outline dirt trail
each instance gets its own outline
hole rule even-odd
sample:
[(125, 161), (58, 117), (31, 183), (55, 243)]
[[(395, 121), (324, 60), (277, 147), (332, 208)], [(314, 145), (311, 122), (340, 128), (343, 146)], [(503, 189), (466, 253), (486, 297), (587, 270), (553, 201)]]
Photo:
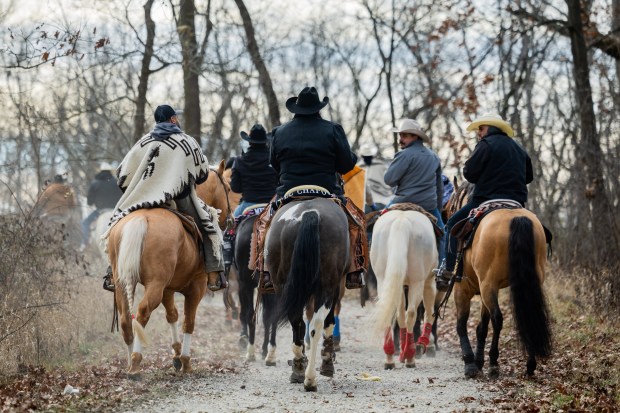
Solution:
[[(281, 328), (278, 334), (277, 367), (267, 367), (261, 359), (252, 363), (244, 363), (244, 351), (228, 348), (221, 361), (239, 373), (200, 374), (200, 362), (194, 375), (172, 382), (165, 394), (155, 395), (151, 393), (146, 399), (120, 407), (124, 411), (147, 412), (244, 412), (253, 411), (302, 412), (325, 411), (335, 412), (354, 411), (390, 412), (396, 409), (402, 411), (481, 411), (494, 394), (482, 388), (485, 381), (465, 380), (462, 371), (462, 363), (457, 352), (438, 351), (435, 358), (422, 357), (416, 361), (416, 368), (409, 369), (400, 364), (392, 371), (383, 370), (384, 357), (380, 346), (371, 344), (362, 333), (367, 330), (372, 304), (362, 309), (354, 295), (349, 295), (344, 299), (341, 317), (342, 351), (337, 354), (334, 379), (318, 376), (318, 391), (314, 393), (305, 392), (302, 384), (289, 384), (291, 368), (286, 363), (291, 357), (291, 333), (289, 328)], [(237, 329), (221, 329), (212, 323), (212, 327), (203, 340), (197, 335), (193, 343), (203, 347), (193, 350), (196, 360), (215, 356), (203, 344), (219, 339), (218, 349), (235, 345), (238, 335)], [(217, 312), (221, 301), (217, 296), (202, 303), (203, 312)], [(363, 373), (380, 377), (379, 381), (360, 380)], [(262, 343), (262, 327), (257, 335)], [(257, 345), (257, 356), (260, 357), (260, 349)]]

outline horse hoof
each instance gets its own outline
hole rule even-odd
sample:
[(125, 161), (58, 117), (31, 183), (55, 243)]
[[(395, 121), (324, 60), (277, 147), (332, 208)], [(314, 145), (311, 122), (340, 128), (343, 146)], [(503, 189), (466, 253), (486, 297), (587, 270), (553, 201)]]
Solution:
[(172, 362), (174, 367), (176, 371), (180, 371), (182, 367), (182, 364), (180, 359), (179, 356), (174, 356)]
[(333, 348), (334, 352), (339, 352), (341, 351), (341, 347), (339, 342), (334, 342), (334, 344)]
[(308, 392), (316, 392), (317, 390), (317, 386), (315, 385), (305, 385), (304, 383), (304, 389)]
[(436, 357), (436, 351), (434, 347), (429, 347), (428, 349), (427, 347), (426, 355), (427, 357), (434, 358)]
[(276, 362), (274, 361), (266, 361), (265, 364), (267, 366), (276, 366)]
[(304, 374), (301, 374), (293, 372), (290, 377), (290, 383), (303, 383), (305, 378)]
[(410, 359), (412, 360), (407, 360), (405, 364), (405, 367), (410, 368), (414, 368), (416, 367), (414, 359)]
[(421, 344), (416, 344), (415, 357), (416, 359), (420, 359), (426, 352), (426, 346), (425, 346)]
[(477, 376), (480, 372), (480, 371), (475, 363), (470, 363), (465, 365), (465, 376), (468, 378), (473, 378)]
[(131, 380), (137, 381), (141, 379), (141, 374), (139, 371), (135, 372), (128, 371), (127, 374), (127, 378)]
[(320, 374), (327, 377), (333, 377), (335, 371), (334, 366), (332, 360), (323, 360), (322, 364), (320, 368)]
[(245, 335), (241, 335), (238, 342), (239, 347), (243, 350), (247, 349), (248, 343), (249, 341), (247, 336)]
[(489, 369), (488, 374), (488, 378), (492, 379), (496, 379), (499, 378), (500, 373), (499, 368), (499, 366), (491, 366)]
[(384, 369), (386, 370), (390, 370), (395, 369), (395, 363), (385, 363), (384, 365)]

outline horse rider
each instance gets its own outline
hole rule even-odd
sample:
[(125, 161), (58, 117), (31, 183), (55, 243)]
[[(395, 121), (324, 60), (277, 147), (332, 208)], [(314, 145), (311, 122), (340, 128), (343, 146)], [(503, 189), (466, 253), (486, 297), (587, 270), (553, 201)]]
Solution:
[(87, 194), (87, 205), (96, 207), (81, 223), (83, 239), (82, 240), (82, 250), (89, 243), (92, 224), (98, 219), (103, 210), (109, 209), (113, 209), (122, 195), (122, 192), (116, 183), (116, 179), (112, 173), (115, 167), (104, 161), (100, 166), (100, 171), (95, 175), (94, 180), (90, 183)]
[(232, 168), (231, 180), (230, 184), (232, 191), (242, 194), (242, 200), (234, 212), (235, 217), (240, 216), (247, 207), (254, 205), (267, 203), (272, 199), (276, 192), (276, 188), (278, 184), (278, 176), (275, 170), (271, 165), (269, 159), (270, 155), (267, 140), (267, 132), (261, 124), (256, 124), (252, 126), (249, 134), (243, 131), (240, 132), (241, 138), (249, 143), (248, 150), (241, 155), (235, 158)]
[[(270, 152), (271, 164), (279, 176), (279, 185), (276, 190), (276, 198), (282, 198), (287, 191), (301, 185), (311, 185), (320, 186), (341, 199), (344, 207), (355, 220), (349, 218), (350, 246), (350, 261), (345, 284), (348, 289), (360, 288), (364, 285), (363, 274), (367, 267), (368, 251), (363, 213), (353, 203), (345, 198), (340, 175), (349, 172), (355, 165), (358, 157), (352, 152), (342, 125), (323, 119), (318, 112), (330, 102), (327, 96), (321, 101), (315, 87), (305, 87), (297, 96), (289, 98), (286, 102), (286, 107), (295, 116), (289, 121), (273, 130)], [(269, 290), (273, 287), (268, 272), (263, 272), (261, 283), (263, 289)], [(266, 213), (257, 219), (257, 226), (267, 225)], [(262, 265), (261, 258), (258, 257), (259, 271)]]
[[(479, 206), (483, 202), (495, 199), (512, 200), (524, 205), (527, 200), (528, 193), (527, 186), (533, 179), (533, 172), (531, 160), (526, 151), (513, 139), (514, 133), (512, 127), (497, 114), (486, 114), (472, 121), (467, 127), (467, 131), (477, 131), (478, 142), (473, 152), (464, 165), (463, 175), (469, 182), (475, 184), (472, 199), (452, 216), (445, 225), (448, 234), (454, 225), (468, 216), (471, 210)], [(437, 289), (446, 290), (453, 275), (456, 259), (457, 239), (449, 234), (445, 252), (446, 260), (436, 271)]]
[(441, 207), (440, 209), (444, 209), (451, 196), (454, 191), (454, 186), (450, 180), (447, 176), (442, 174), (441, 177), (442, 177), (443, 189), (443, 194)]
[[(430, 139), (415, 119), (403, 119), (398, 127), (391, 130), (399, 134), (399, 145), (401, 149), (396, 155), (385, 173), (384, 178), (385, 183), (394, 188), (394, 196), (387, 207), (397, 203), (414, 203), (438, 219), (435, 225), (443, 231), (444, 227), (440, 210), (442, 206), (443, 194), (442, 167), (439, 158), (431, 149), (426, 147), (424, 143), (430, 144)], [(441, 236), (438, 249), (440, 263), (443, 259), (445, 236)]]
[(172, 200), (179, 211), (192, 217), (202, 236), (202, 249), (208, 281), (207, 286), (212, 292), (227, 287), (222, 256), (222, 240), (218, 230), (216, 217), (211, 215), (196, 193), (196, 185), (206, 182), (209, 171), (209, 166), (200, 146), (196, 140), (182, 131), (177, 112), (170, 105), (159, 105), (154, 112), (155, 125), (153, 130), (140, 139), (130, 150), (123, 160), (117, 171), (119, 188), (123, 191), (123, 195), (117, 204), (109, 228), (129, 213), (142, 208), (172, 206)]
[[(268, 146), (267, 133), (264, 127), (257, 123), (250, 130), (249, 134), (244, 131), (240, 131), (240, 137), (249, 143), (248, 149), (240, 156), (233, 158), (230, 185), (233, 192), (242, 194), (241, 201), (233, 213), (235, 218), (241, 216), (246, 208), (254, 205), (269, 203), (275, 194), (278, 181), (278, 177), (269, 160), (270, 155)], [(232, 264), (233, 256), (233, 247), (234, 233), (226, 232), (224, 246), (224, 258), (226, 265)]]

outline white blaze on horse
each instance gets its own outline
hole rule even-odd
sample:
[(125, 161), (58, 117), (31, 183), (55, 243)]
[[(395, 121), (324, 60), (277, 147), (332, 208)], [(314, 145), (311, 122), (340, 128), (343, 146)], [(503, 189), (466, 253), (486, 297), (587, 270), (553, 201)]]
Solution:
[[(174, 353), (173, 364), (176, 369), (187, 373), (192, 370), (190, 362), (190, 349), (197, 308), (207, 289), (207, 275), (204, 262), (199, 251), (196, 234), (188, 231), (178, 216), (172, 211), (162, 208), (138, 209), (123, 218), (109, 231), (108, 252), (113, 271), (115, 295), (123, 338), (127, 346), (129, 369), (129, 375), (137, 375), (140, 371), (143, 347), (147, 342), (145, 328), (154, 309), (163, 303), (170, 328)], [(223, 206), (224, 223), (228, 213), (226, 197), (230, 188), (221, 177), (223, 166), (221, 162), (219, 170), (212, 170), (205, 185), (211, 188), (206, 198), (213, 205)], [(177, 326), (178, 314), (174, 300), (175, 291), (185, 296), (184, 306), (183, 339), (181, 343)], [(133, 309), (135, 288), (138, 283), (144, 285), (144, 295), (134, 315)], [(216, 219), (218, 214), (214, 208), (209, 208)]]
[[(335, 323), (334, 310), (344, 287), (344, 277), (349, 261), (349, 234), (347, 217), (339, 205), (332, 200), (323, 198), (314, 198), (307, 200), (290, 202), (278, 209), (267, 232), (264, 253), (266, 270), (270, 271), (276, 292), (280, 295), (280, 304), (277, 317), (279, 324), (290, 322), (293, 333), (293, 354), (291, 383), (304, 383), (305, 391), (317, 391), (317, 385), (315, 368), (319, 341), (323, 335), (322, 364), (320, 370), (320, 374), (330, 377), (334, 374), (333, 360), (334, 354), (333, 332)], [(310, 309), (310, 339), (309, 358), (305, 357), (304, 336), (306, 327), (303, 318), (304, 309)]]
[[(417, 211), (401, 210), (393, 210), (382, 215), (374, 225), (370, 254), (372, 266), (377, 278), (377, 287), (378, 299), (374, 312), (374, 330), (376, 335), (381, 334), (384, 338), (384, 351), (386, 355), (385, 369), (395, 368), (393, 357), (395, 351), (391, 328), (395, 315), (400, 327), (400, 352), (399, 359), (408, 367), (415, 367), (414, 357), (419, 357), (426, 351), (426, 347), (433, 341), (432, 328), (436, 290), (434, 277), (432, 270), (437, 265), (438, 255), (433, 225), (428, 217)], [(422, 334), (415, 343), (413, 329), (416, 318), (417, 309), (422, 301), (425, 311)]]

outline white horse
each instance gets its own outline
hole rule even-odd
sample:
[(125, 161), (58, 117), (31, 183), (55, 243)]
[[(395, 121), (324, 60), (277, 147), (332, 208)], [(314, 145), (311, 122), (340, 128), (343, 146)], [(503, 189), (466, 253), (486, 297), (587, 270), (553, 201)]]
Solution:
[[(430, 220), (420, 212), (412, 211), (392, 210), (380, 217), (374, 227), (370, 255), (372, 266), (377, 277), (378, 301), (375, 308), (374, 319), (375, 335), (384, 335), (384, 351), (386, 355), (385, 369), (392, 369), (396, 366), (393, 360), (394, 344), (391, 328), (395, 315), (400, 327), (400, 361), (405, 362), (407, 367), (415, 367), (415, 356), (419, 357), (425, 352), (428, 345), (433, 342), (432, 327), (436, 291), (435, 280), (432, 270), (438, 262), (438, 254), (433, 226)], [(416, 318), (416, 313), (420, 302), (424, 303), (425, 312), (423, 329), (417, 343), (414, 342), (413, 328)]]
[(91, 240), (97, 244), (97, 251), (99, 251), (101, 257), (107, 261), (108, 261), (108, 257), (107, 253), (105, 249), (105, 241), (101, 240), (101, 236), (107, 231), (109, 223), (114, 211), (111, 209), (104, 209), (100, 214), (95, 222), (95, 231), (93, 235), (91, 235)]

